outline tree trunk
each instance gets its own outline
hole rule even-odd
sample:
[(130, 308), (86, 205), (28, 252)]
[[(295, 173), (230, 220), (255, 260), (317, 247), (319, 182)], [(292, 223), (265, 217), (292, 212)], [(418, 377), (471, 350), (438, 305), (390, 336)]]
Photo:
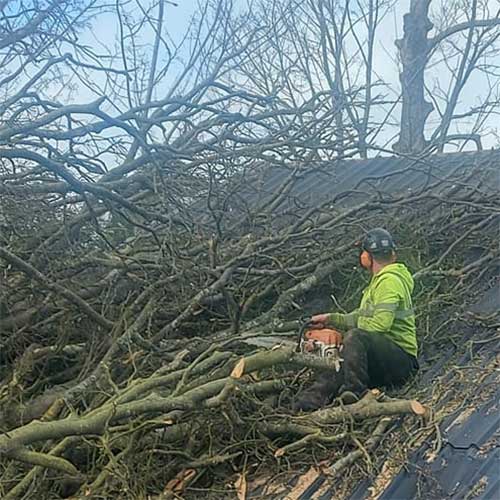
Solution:
[(402, 107), (401, 126), (399, 140), (392, 146), (396, 152), (413, 154), (422, 152), (427, 146), (424, 134), (424, 129), (426, 121), (433, 108), (432, 104), (426, 101), (424, 97), (424, 73), (428, 55), (428, 33), (433, 27), (428, 17), (429, 4), (431, 0), (412, 0), (409, 13), (404, 16), (403, 38), (396, 41), (401, 60), (402, 68), (400, 75), (402, 90)]

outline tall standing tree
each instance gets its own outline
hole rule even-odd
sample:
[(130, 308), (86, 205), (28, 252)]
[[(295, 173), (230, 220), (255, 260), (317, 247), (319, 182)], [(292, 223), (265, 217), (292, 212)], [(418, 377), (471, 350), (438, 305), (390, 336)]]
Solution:
[[(430, 0), (411, 0), (409, 12), (403, 18), (403, 38), (396, 41), (402, 68), (400, 75), (401, 89), (401, 118), (399, 138), (393, 147), (399, 153), (418, 154), (424, 152), (429, 148), (443, 150), (446, 143), (455, 140), (478, 140), (477, 135), (470, 133), (450, 135), (450, 129), (455, 118), (455, 113), (460, 96), (466, 84), (474, 71), (488, 71), (498, 76), (498, 67), (491, 62), (480, 63), (481, 57), (485, 57), (490, 49), (489, 59), (499, 55), (497, 42), (500, 37), (500, 9), (488, 19), (488, 2), (473, 0), (469, 2), (451, 2), (447, 7), (447, 12), (452, 12), (451, 24), (447, 20), (438, 32), (430, 36), (434, 26), (429, 18)], [(445, 42), (454, 42), (455, 52), (453, 57), (448, 54), (444, 55), (442, 66), (447, 65), (452, 75), (448, 93), (442, 110), (438, 109), (438, 104), (433, 104), (428, 96), (425, 77), (427, 67)], [(427, 121), (433, 110), (440, 113), (439, 125), (432, 131), (430, 139), (426, 139), (425, 134)], [(478, 114), (485, 111), (484, 104), (469, 111), (471, 115)]]

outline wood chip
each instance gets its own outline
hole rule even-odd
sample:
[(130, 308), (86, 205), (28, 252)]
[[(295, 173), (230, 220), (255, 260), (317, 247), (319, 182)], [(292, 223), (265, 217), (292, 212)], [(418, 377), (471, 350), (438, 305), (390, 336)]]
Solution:
[(188, 484), (189, 484), (196, 474), (196, 469), (186, 469), (178, 473), (176, 477), (168, 482), (164, 489), (164, 493), (171, 492), (178, 493), (182, 493)]

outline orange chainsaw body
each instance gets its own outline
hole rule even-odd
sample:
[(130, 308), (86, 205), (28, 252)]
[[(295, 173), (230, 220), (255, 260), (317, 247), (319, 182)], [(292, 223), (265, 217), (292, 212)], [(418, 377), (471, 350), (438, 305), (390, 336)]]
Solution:
[(314, 329), (306, 330), (304, 333), (300, 343), (300, 351), (304, 354), (308, 354), (331, 359), (337, 372), (340, 370), (340, 364), (343, 360), (340, 356), (340, 352), (342, 349), (342, 333), (336, 330), (329, 328), (325, 328), (323, 329)]
[(314, 341), (321, 342), (326, 345), (330, 345), (339, 346), (342, 344), (342, 334), (338, 331), (334, 329), (326, 328), (324, 329), (312, 329), (305, 332), (304, 336), (306, 340), (310, 340)]

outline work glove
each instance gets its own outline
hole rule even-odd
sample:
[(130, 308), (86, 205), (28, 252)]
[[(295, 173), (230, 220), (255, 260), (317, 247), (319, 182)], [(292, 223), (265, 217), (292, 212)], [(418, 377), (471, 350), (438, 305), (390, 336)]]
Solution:
[(329, 316), (328, 312), (323, 314), (313, 315), (310, 320), (311, 327), (318, 329), (320, 329), (325, 328), (329, 320)]

